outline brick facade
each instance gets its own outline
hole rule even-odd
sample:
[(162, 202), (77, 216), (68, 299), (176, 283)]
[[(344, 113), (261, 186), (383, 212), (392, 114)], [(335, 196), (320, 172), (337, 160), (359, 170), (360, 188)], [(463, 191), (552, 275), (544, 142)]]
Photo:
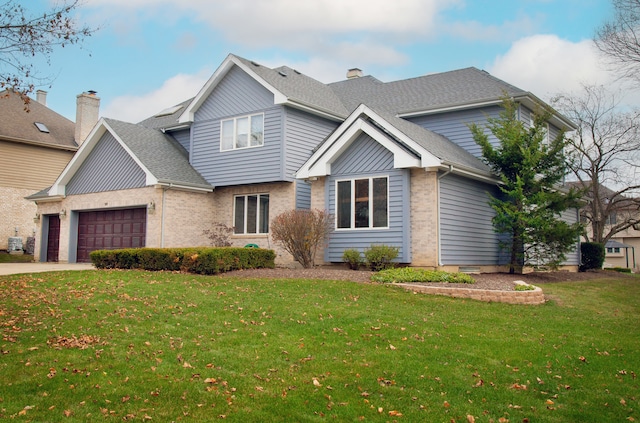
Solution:
[[(59, 213), (64, 209), (65, 213), (60, 220), (60, 245), (59, 262), (69, 262), (72, 213), (91, 210), (147, 207), (146, 240), (146, 247), (176, 247), (207, 246), (212, 243), (203, 232), (219, 222), (233, 228), (233, 204), (235, 195), (258, 193), (269, 194), (270, 205), (269, 210), (271, 219), (284, 211), (295, 208), (295, 190), (293, 183), (273, 183), (216, 189), (213, 193), (204, 193), (149, 187), (127, 190), (104, 192), (69, 196), (60, 201), (39, 203), (37, 210), (42, 216)], [(269, 235), (231, 235), (232, 245), (241, 247), (250, 244), (256, 244), (261, 247), (275, 250), (277, 255), (276, 264), (284, 266), (296, 265), (291, 256), (274, 243)], [(37, 228), (35, 257), (37, 261), (41, 256), (40, 252), (42, 236), (43, 219), (33, 226)], [(33, 219), (36, 210), (28, 215)]]
[(412, 237), (411, 241), (412, 255), (412, 266), (438, 268), (438, 187), (437, 172), (420, 169), (411, 169), (410, 194), (410, 201), (411, 229)]
[(0, 226), (0, 250), (6, 250), (8, 247), (8, 238), (16, 236), (16, 228), (18, 228), (17, 236), (22, 238), (22, 245), (25, 246), (27, 238), (34, 235), (34, 229), (37, 229), (39, 222), (34, 223), (34, 219), (36, 215), (37, 209), (36, 205), (31, 201), (25, 200), (25, 197), (34, 193), (33, 189), (24, 189), (5, 187), (0, 187)]

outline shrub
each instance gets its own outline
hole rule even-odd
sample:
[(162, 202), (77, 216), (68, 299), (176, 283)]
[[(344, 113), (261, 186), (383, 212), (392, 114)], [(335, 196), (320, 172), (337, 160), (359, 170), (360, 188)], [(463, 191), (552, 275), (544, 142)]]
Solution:
[(114, 250), (97, 250), (90, 253), (92, 263), (98, 268), (106, 269), (111, 268), (132, 269), (137, 268), (154, 271), (163, 270), (175, 271), (180, 270), (191, 273), (206, 274), (215, 274), (233, 270), (253, 268), (275, 268), (275, 254), (274, 250), (221, 247), (223, 248), (210, 248), (149, 248)]
[(207, 229), (203, 230), (203, 235), (207, 236), (210, 241), (212, 246), (217, 247), (228, 247), (232, 246), (231, 239), (234, 229), (220, 222), (217, 222), (212, 225), (212, 229)]
[(398, 256), (399, 250), (398, 248), (382, 244), (380, 245), (373, 245), (364, 251), (365, 260), (370, 270), (375, 271), (383, 270), (395, 267), (395, 263), (391, 262)]
[(629, 268), (618, 267), (614, 267), (606, 270), (610, 270), (615, 271), (617, 272), (622, 273), (631, 273), (631, 269)]
[(604, 262), (605, 256), (605, 249), (604, 245), (600, 243), (590, 242), (581, 243), (581, 264), (579, 268), (581, 272), (592, 269), (601, 269)]
[(354, 270), (358, 270), (360, 266), (363, 262), (362, 256), (359, 250), (355, 249), (345, 249), (343, 253), (342, 259), (348, 265), (350, 269)]
[(535, 290), (535, 286), (527, 284), (517, 284), (514, 286), (514, 290), (517, 291), (528, 291)]
[(333, 224), (333, 220), (328, 212), (320, 210), (289, 210), (275, 217), (270, 224), (270, 231), (275, 242), (280, 244), (298, 262), (305, 268), (310, 268), (314, 266), (315, 262), (315, 256), (319, 245), (325, 241), (332, 230)]
[(384, 270), (372, 275), (371, 280), (378, 282), (393, 283), (416, 282), (434, 282), (457, 283), (475, 283), (475, 281), (470, 275), (463, 273), (451, 273), (443, 271), (421, 269), (405, 267)]

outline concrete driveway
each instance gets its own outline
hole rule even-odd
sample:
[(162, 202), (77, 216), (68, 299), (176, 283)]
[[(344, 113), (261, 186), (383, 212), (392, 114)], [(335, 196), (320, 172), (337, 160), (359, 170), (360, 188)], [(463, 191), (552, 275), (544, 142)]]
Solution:
[(36, 263), (0, 263), (0, 275), (8, 275), (15, 274), (32, 273), (56, 271), (77, 270), (95, 270), (95, 267), (90, 263), (43, 263), (40, 262)]

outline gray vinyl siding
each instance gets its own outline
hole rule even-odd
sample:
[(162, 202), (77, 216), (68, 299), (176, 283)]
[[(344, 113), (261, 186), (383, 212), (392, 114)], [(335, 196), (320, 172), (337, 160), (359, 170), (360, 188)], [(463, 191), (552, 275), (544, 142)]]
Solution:
[(336, 129), (339, 123), (331, 121), (294, 109), (288, 107), (284, 109), (285, 117), (285, 180), (290, 180), (299, 169), (311, 155), (314, 148), (318, 146), (324, 139)]
[(184, 129), (179, 131), (171, 132), (170, 135), (188, 152), (190, 152), (190, 142), (191, 138), (190, 133), (191, 133), (190, 129)]
[[(283, 106), (274, 106), (273, 94), (235, 66), (230, 70), (196, 112), (195, 121), (192, 127), (192, 148), (190, 159), (192, 165), (212, 186), (224, 186), (282, 181), (284, 172), (282, 139), (283, 141)], [(220, 120), (264, 112), (264, 146), (226, 151), (220, 151)]]
[[(475, 143), (468, 125), (472, 123), (476, 123), (481, 127), (485, 127), (488, 117), (495, 118), (499, 117), (502, 108), (498, 106), (490, 106), (488, 107), (450, 112), (409, 118), (408, 120), (422, 127), (442, 135), (446, 137), (469, 152), (477, 157), (482, 156), (480, 147)], [(490, 140), (496, 146), (498, 142), (494, 135), (490, 135)], [(490, 134), (488, 130), (485, 131)]]
[(389, 229), (380, 229), (336, 230), (331, 234), (328, 247), (325, 251), (325, 260), (331, 262), (341, 262), (343, 250), (353, 248), (363, 251), (373, 245), (385, 244), (399, 248), (398, 262), (409, 263), (411, 259), (410, 243), (409, 192), (410, 185), (409, 170), (393, 169), (393, 154), (367, 135), (362, 134), (341, 156), (332, 166), (332, 176), (327, 179), (328, 204), (330, 213), (336, 214), (335, 184), (337, 180), (359, 178), (388, 176), (389, 204)]
[(66, 195), (71, 195), (129, 189), (144, 187), (146, 183), (146, 177), (144, 172), (118, 142), (108, 131), (99, 141), (66, 186)]
[[(580, 265), (581, 260), (580, 255), (580, 243), (579, 239), (576, 239), (576, 244), (574, 249), (566, 254), (566, 258), (562, 265), (575, 266)], [(561, 215), (561, 219), (569, 224), (576, 224), (579, 220), (579, 209), (566, 209)]]
[(440, 179), (439, 185), (440, 199), (440, 226), (441, 262), (445, 265), (496, 265), (502, 263), (499, 245), (499, 238), (493, 229), (492, 219), (495, 213), (488, 203), (489, 199), (488, 192), (497, 195), (497, 187), (455, 175), (449, 174)]
[(219, 119), (222, 117), (230, 117), (264, 109), (274, 105), (274, 98), (273, 94), (240, 69), (234, 66), (224, 77), (218, 84), (213, 91), (196, 112), (194, 117), (194, 121), (202, 121), (214, 119)]
[(295, 180), (296, 188), (295, 192), (296, 194), (296, 209), (307, 209), (307, 210), (311, 208), (311, 184), (301, 180)]
[(264, 146), (226, 151), (220, 151), (220, 120), (197, 122), (193, 124), (193, 150), (191, 156), (191, 164), (212, 186), (223, 186), (282, 181), (282, 106), (276, 106), (264, 111)]

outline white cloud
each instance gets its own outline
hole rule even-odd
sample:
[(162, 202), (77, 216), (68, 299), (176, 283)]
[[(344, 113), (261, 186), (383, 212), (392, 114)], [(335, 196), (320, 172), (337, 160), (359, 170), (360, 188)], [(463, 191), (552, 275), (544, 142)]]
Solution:
[(101, 111), (101, 115), (107, 117), (130, 122), (138, 122), (155, 114), (168, 107), (175, 105), (196, 95), (211, 75), (213, 71), (207, 69), (193, 75), (179, 74), (165, 81), (159, 89), (139, 95), (127, 95), (116, 97), (103, 107)]
[(507, 53), (497, 58), (488, 70), (491, 74), (525, 90), (531, 92), (545, 100), (557, 93), (579, 91), (582, 84), (613, 84), (613, 75), (600, 66), (598, 54), (591, 40), (584, 40), (576, 43), (562, 39), (555, 35), (535, 35), (517, 40)]

